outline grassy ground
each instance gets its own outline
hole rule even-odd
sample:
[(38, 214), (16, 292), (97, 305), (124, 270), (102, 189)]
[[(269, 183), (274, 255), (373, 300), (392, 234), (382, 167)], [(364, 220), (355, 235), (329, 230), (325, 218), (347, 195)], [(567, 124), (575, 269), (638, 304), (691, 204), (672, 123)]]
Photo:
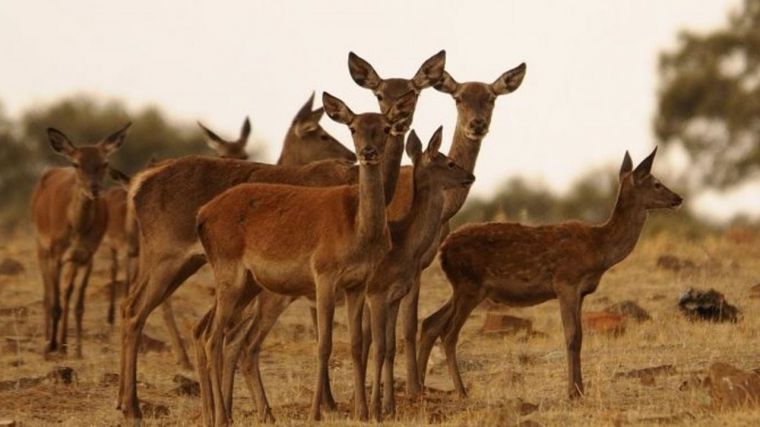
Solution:
[[(431, 393), (421, 402), (408, 402), (400, 390), (397, 424), (508, 425), (531, 420), (546, 426), (587, 425), (752, 425), (760, 421), (760, 410), (752, 408), (720, 413), (713, 410), (708, 392), (698, 386), (679, 391), (683, 382), (702, 375), (711, 362), (724, 361), (745, 369), (760, 368), (760, 300), (749, 299), (749, 288), (760, 281), (760, 238), (750, 235), (734, 235), (691, 242), (662, 237), (644, 240), (629, 258), (606, 274), (598, 291), (586, 299), (585, 310), (599, 310), (612, 303), (631, 298), (651, 313), (653, 320), (639, 324), (631, 322), (622, 337), (586, 334), (582, 356), (587, 395), (577, 404), (567, 401), (564, 345), (556, 301), (530, 308), (509, 310), (511, 314), (533, 320), (534, 328), (548, 335), (539, 337), (493, 335), (480, 333), (486, 310), (478, 308), (464, 328), (459, 344), (460, 361), (470, 396), (465, 402), (446, 392)], [(124, 425), (121, 414), (115, 410), (116, 386), (102, 381), (105, 374), (118, 372), (117, 334), (105, 323), (108, 264), (104, 258), (98, 258), (88, 293), (83, 360), (70, 357), (47, 361), (42, 358), (42, 291), (31, 237), (7, 240), (0, 249), (0, 258), (11, 257), (22, 262), (26, 268), (21, 275), (0, 277), (0, 381), (43, 376), (57, 366), (73, 367), (77, 380), (70, 386), (47, 380), (28, 388), (0, 391), (0, 419), (14, 419), (25, 425)], [(306, 305), (299, 301), (288, 309), (266, 343), (262, 362), (263, 373), (276, 418), (282, 424), (304, 424), (313, 385), (315, 347)], [(139, 395), (150, 403), (166, 405), (170, 414), (145, 420), (145, 425), (191, 425), (200, 423), (199, 398), (175, 396), (173, 378), (178, 372), (194, 378), (195, 372), (181, 372), (170, 352), (152, 352), (140, 356)], [(692, 323), (681, 318), (676, 307), (679, 294), (688, 287), (716, 288), (743, 311), (743, 319), (737, 324)], [(340, 411), (327, 414), (325, 425), (359, 424), (348, 420), (351, 378), (344, 310), (339, 308), (331, 373)], [(185, 338), (212, 300), (207, 288), (213, 284), (206, 268), (176, 292), (175, 309)], [(421, 316), (426, 316), (444, 302), (450, 289), (436, 266), (424, 274)], [(242, 380), (236, 384), (235, 421), (237, 425), (255, 424), (256, 416)], [(452, 389), (441, 350), (435, 348), (427, 384), (443, 391)], [(615, 378), (616, 373), (666, 364), (675, 365), (675, 373), (662, 374), (646, 384), (635, 378)], [(664, 253), (692, 260), (698, 267), (679, 272), (657, 269), (655, 260)], [(151, 317), (146, 332), (151, 336), (167, 342), (160, 316)], [(536, 411), (520, 416), (519, 401), (539, 405)], [(404, 377), (403, 355), (397, 357), (397, 375)], [(2, 309), (25, 306), (26, 313), (14, 314)]]

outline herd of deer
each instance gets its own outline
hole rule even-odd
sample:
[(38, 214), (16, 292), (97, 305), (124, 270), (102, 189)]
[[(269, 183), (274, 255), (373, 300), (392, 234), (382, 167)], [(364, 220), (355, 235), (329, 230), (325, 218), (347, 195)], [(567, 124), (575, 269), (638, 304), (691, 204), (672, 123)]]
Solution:
[[(245, 145), (251, 129), (247, 118), (237, 141), (226, 141), (201, 125), (210, 145), (220, 157), (192, 156), (152, 163), (131, 179), (108, 167), (108, 157), (124, 142), (128, 125), (95, 145), (75, 146), (60, 130), (48, 129), (51, 148), (71, 162), (71, 167), (52, 169), (42, 177), (32, 196), (32, 217), (37, 231), (38, 257), (44, 285), (46, 353), (66, 350), (68, 313), (72, 293), (76, 292), (76, 352), (80, 357), (85, 294), (94, 254), (104, 237), (113, 259), (108, 320), (113, 324), (119, 252), (126, 252), (127, 296), (121, 307), (121, 371), (117, 405), (130, 420), (142, 418), (136, 391), (138, 349), (147, 317), (160, 304), (180, 365), (191, 366), (175, 322), (168, 297), (207, 261), (213, 270), (216, 284), (214, 304), (193, 329), (196, 361), (201, 388), (203, 421), (208, 425), (227, 425), (231, 422), (233, 378), (239, 363), (262, 421), (274, 421), (260, 375), (259, 355), (263, 341), (285, 308), (299, 296), (310, 300), (318, 338), (317, 373), (309, 419), (320, 420), (322, 406), (335, 409), (328, 372), (336, 300), (345, 295), (354, 375), (354, 417), (364, 420), (394, 413), (394, 364), (397, 314), (402, 313), (408, 396), (422, 394), (428, 357), (435, 342), (440, 337), (457, 393), (466, 396), (456, 357), (457, 336), (470, 313), (485, 298), (508, 305), (527, 306), (558, 298), (566, 340), (570, 397), (582, 396), (580, 315), (583, 298), (595, 290), (604, 272), (632, 252), (650, 209), (677, 207), (683, 200), (650, 174), (655, 151), (634, 169), (627, 152), (621, 168), (617, 202), (608, 221), (595, 227), (576, 222), (539, 226), (510, 223), (486, 223), (466, 226), (449, 235), (449, 220), (461, 209), (474, 178), (473, 172), (483, 138), (488, 132), (496, 97), (517, 90), (526, 72), (525, 63), (504, 73), (492, 83), (456, 82), (446, 70), (444, 50), (426, 60), (411, 79), (382, 79), (370, 64), (351, 52), (347, 61), (352, 79), (377, 97), (381, 113), (355, 113), (339, 99), (324, 92), (320, 109), (312, 110), (313, 95), (294, 118), (276, 165), (246, 161)], [(458, 115), (449, 156), (440, 153), (442, 129), (436, 130), (425, 149), (414, 131), (409, 132), (420, 91), (431, 86), (454, 97)], [(424, 320), (417, 340), (420, 275), (439, 253), (441, 265), (453, 289), (450, 301)], [(356, 154), (344, 147), (318, 124), (323, 113), (350, 128)], [(364, 385), (371, 347), (374, 366), (369, 406)], [(100, 186), (107, 172), (123, 185), (100, 195)], [(414, 166), (400, 167), (404, 147)]]

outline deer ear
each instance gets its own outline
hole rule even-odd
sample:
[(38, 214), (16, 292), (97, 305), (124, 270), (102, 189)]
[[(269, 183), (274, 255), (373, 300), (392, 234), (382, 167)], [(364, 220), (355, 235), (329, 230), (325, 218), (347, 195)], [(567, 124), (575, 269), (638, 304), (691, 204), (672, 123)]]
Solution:
[(214, 150), (218, 151), (228, 143), (212, 131), (204, 126), (201, 122), (197, 122), (198, 125), (206, 135), (206, 142), (209, 147)]
[(108, 137), (100, 143), (101, 148), (105, 151), (106, 155), (109, 155), (118, 149), (122, 144), (126, 136), (128, 128), (131, 126), (131, 122), (128, 122), (125, 126)]
[(57, 153), (63, 156), (68, 157), (72, 156), (76, 149), (74, 145), (68, 138), (64, 133), (54, 128), (50, 127), (47, 130), (49, 141), (51, 148)]
[(344, 102), (326, 92), (323, 92), (322, 101), (324, 108), (324, 110), (330, 118), (337, 122), (348, 125), (353, 121), (355, 114), (346, 106)]
[(414, 164), (416, 164), (420, 157), (422, 153), (422, 144), (419, 138), (414, 130), (412, 130), (407, 138), (406, 149), (407, 154)]
[(372, 90), (376, 89), (380, 84), (382, 80), (371, 65), (366, 61), (354, 53), (349, 51), (348, 61), (349, 71), (352, 78), (358, 85)]
[(426, 151), (429, 155), (434, 156), (438, 154), (442, 141), (442, 131), (443, 127), (439, 126), (432, 136), (430, 140)]
[(435, 89), (441, 92), (451, 94), (455, 93), (459, 87), (459, 83), (454, 80), (448, 72), (444, 71), (441, 78), (434, 86)]
[(638, 165), (634, 171), (634, 176), (640, 178), (646, 176), (650, 174), (654, 159), (657, 151), (657, 147), (656, 146), (652, 153), (647, 157)]
[(238, 141), (239, 144), (245, 145), (247, 142), (251, 132), (251, 124), (248, 116), (246, 118), (241, 128), (240, 135)]
[(443, 76), (446, 56), (445, 50), (442, 50), (424, 62), (412, 79), (412, 82), (415, 88), (419, 90), (429, 87), (439, 82)]
[(518, 88), (521, 84), (526, 72), (526, 63), (521, 63), (520, 65), (504, 73), (495, 81), (491, 85), (492, 90), (498, 95), (506, 94), (512, 92)]
[(116, 182), (125, 187), (129, 186), (131, 178), (124, 173), (114, 168), (109, 166), (108, 171), (109, 177)]
[(300, 109), (294, 118), (294, 122), (302, 120), (308, 118), (312, 111), (313, 101), (315, 93), (314, 94), (313, 90), (310, 96), (305, 103)]
[(631, 172), (633, 167), (631, 158), (628, 151), (626, 151), (620, 170), (619, 175), (621, 177)]

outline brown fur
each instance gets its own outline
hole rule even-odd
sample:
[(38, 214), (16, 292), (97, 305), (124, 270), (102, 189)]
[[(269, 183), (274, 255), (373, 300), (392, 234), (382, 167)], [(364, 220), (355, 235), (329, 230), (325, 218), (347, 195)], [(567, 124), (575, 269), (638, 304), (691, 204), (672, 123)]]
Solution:
[[(72, 294), (76, 291), (77, 299), (75, 308), (76, 322), (76, 355), (81, 356), (82, 319), (84, 312), (84, 298), (92, 266), (92, 256), (100, 244), (106, 230), (108, 214), (106, 203), (98, 193), (107, 167), (107, 157), (122, 144), (128, 125), (96, 145), (77, 147), (61, 132), (51, 128), (47, 131), (52, 149), (66, 158), (74, 167), (54, 168), (44, 174), (33, 191), (31, 204), (32, 220), (36, 233), (38, 258), (44, 289), (46, 346), (45, 354), (57, 350), (66, 351), (69, 307)], [(64, 284), (63, 309), (61, 309), (60, 292), (61, 280)], [(59, 331), (58, 324), (62, 317), (62, 323)]]
[(634, 170), (627, 152), (620, 176), (621, 182), (615, 207), (608, 221), (601, 225), (593, 226), (573, 221), (565, 223), (532, 227), (515, 223), (490, 223), (467, 225), (449, 236), (441, 248), (441, 265), (453, 289), (453, 295), (447, 303), (423, 322), (419, 353), (419, 362), (423, 383), (426, 364), (433, 344), (438, 337), (442, 338), (451, 377), (460, 396), (467, 396), (457, 365), (456, 348), (459, 333), (470, 312), (485, 298), (499, 303), (516, 306), (534, 305), (555, 298), (559, 300), (567, 347), (569, 386), (569, 396), (576, 397), (583, 393), (580, 359), (582, 337), (581, 324), (581, 308), (584, 297), (595, 291), (604, 272), (622, 260), (633, 250), (650, 209), (672, 208), (681, 204), (681, 197), (669, 190), (650, 174), (654, 152)]

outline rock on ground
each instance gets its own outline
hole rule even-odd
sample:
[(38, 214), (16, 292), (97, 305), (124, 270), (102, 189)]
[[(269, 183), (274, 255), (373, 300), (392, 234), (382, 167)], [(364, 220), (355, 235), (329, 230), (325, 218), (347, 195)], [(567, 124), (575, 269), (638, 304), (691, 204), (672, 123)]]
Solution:
[(709, 377), (714, 409), (723, 410), (749, 406), (757, 406), (760, 402), (760, 375), (754, 372), (750, 372), (742, 370), (728, 364), (718, 362), (711, 365), (709, 369)]
[(690, 288), (680, 295), (678, 304), (679, 308), (684, 315), (691, 320), (705, 320), (717, 322), (736, 322), (739, 317), (739, 312), (738, 308), (728, 303), (723, 294), (711, 288), (707, 291)]

